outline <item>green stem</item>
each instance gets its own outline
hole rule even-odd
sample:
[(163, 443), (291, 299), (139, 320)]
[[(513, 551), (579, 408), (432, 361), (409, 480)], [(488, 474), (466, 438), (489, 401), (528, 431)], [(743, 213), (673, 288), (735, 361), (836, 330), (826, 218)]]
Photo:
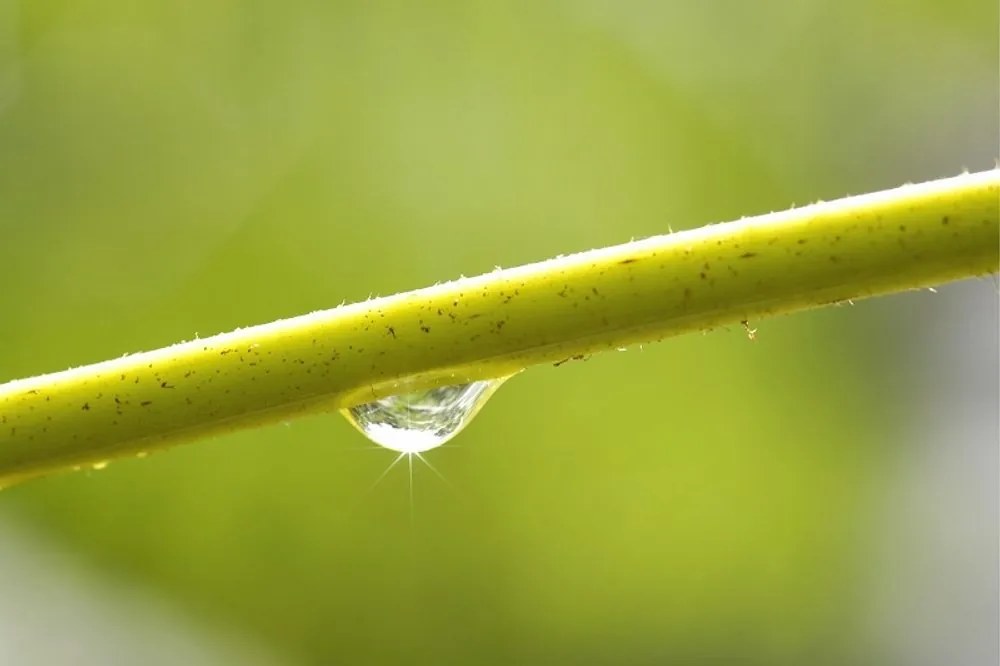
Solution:
[(536, 363), (551, 363), (638, 342), (846, 301), (997, 272), (1000, 235), (1000, 170), (993, 170), (755, 217), (577, 254), (249, 328), (82, 367), (0, 385), (0, 486), (60, 469), (154, 450), (201, 436), (277, 421), (310, 412), (334, 410), (394, 393), (509, 374)]

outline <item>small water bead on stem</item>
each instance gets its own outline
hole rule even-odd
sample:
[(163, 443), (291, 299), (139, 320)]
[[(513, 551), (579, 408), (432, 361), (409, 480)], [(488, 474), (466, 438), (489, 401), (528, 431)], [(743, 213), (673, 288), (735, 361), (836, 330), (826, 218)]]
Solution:
[(385, 448), (407, 454), (416, 454), (438, 447), (451, 439), (466, 426), (507, 378), (500, 378), (446, 386), (432, 389), (396, 395), (342, 410), (348, 421), (375, 443)]

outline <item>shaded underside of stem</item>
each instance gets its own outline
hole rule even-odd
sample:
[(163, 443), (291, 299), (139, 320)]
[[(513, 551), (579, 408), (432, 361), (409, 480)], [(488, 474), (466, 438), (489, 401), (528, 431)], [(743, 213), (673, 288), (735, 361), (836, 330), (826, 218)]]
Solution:
[(279, 321), (86, 366), (0, 385), (0, 486), (59, 469), (144, 452), (201, 436), (275, 421), (314, 411), (332, 410), (400, 392), (511, 374), (532, 364), (554, 362), (668, 336), (997, 272), (1000, 238), (1000, 169), (834, 201), (604, 248)]

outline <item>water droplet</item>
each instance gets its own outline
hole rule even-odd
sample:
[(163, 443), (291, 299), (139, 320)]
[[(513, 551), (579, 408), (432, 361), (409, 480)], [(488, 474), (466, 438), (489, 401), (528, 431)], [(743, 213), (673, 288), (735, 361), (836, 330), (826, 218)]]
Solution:
[(470, 422), (506, 378), (501, 378), (447, 386), (416, 392), (399, 394), (343, 410), (345, 418), (376, 444), (401, 453), (419, 453), (438, 447), (452, 438)]
[(146, 457), (148, 456), (148, 452), (144, 451), (140, 451), (135, 454), (136, 459), (141, 459)]
[(100, 461), (91, 465), (91, 469), (95, 471), (99, 471), (105, 469), (108, 465), (110, 461)]

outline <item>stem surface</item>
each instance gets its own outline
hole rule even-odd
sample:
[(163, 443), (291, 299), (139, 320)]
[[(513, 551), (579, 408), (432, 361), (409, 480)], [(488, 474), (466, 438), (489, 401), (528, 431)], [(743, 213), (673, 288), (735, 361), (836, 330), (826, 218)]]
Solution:
[(1000, 170), (992, 170), (764, 215), (600, 249), (256, 326), (99, 363), (0, 385), (0, 486), (60, 469), (146, 452), (197, 437), (282, 420), (305, 413), (338, 409), (395, 393), (512, 374), (532, 364), (557, 362), (634, 343), (846, 301), (997, 272), (1000, 243)]

